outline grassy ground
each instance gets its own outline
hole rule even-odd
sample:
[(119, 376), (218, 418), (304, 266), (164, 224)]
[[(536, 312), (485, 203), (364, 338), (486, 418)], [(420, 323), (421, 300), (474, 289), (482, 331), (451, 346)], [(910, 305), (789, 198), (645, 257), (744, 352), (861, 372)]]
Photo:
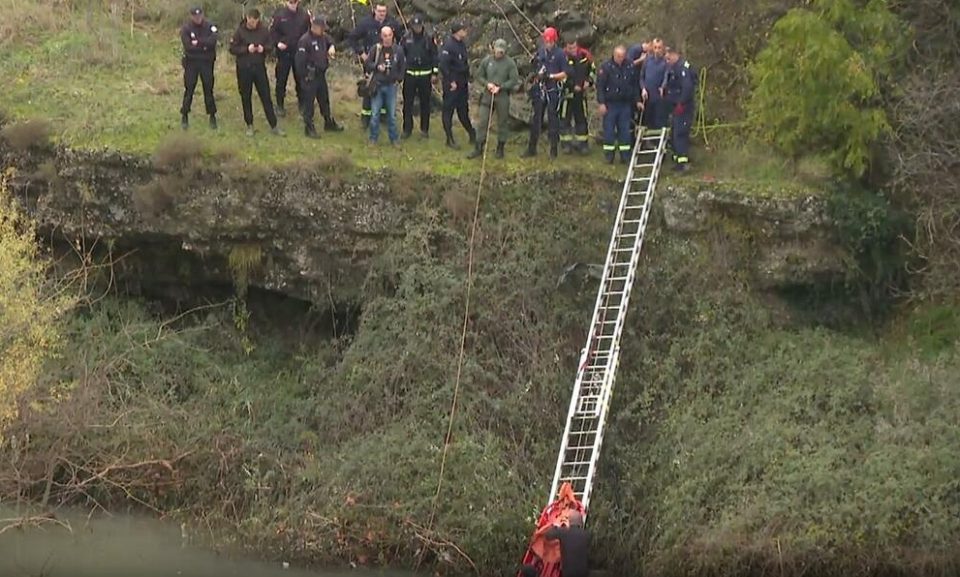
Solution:
[[(94, 13), (78, 17), (69, 28), (47, 30), (48, 23), (27, 21), (0, 53), (0, 74), (6, 81), (0, 104), (13, 118), (45, 118), (52, 122), (57, 139), (79, 148), (107, 148), (151, 155), (165, 138), (180, 132), (178, 112), (182, 95), (180, 48), (175, 29), (168, 24), (128, 22), (120, 16), (100, 18)], [(271, 135), (255, 97), (255, 124), (260, 132), (252, 139), (245, 136), (232, 57), (224, 49), (233, 27), (223, 24), (222, 41), (217, 67), (216, 91), (221, 129), (215, 132), (207, 128), (201, 89), (195, 95), (190, 134), (197, 136), (211, 153), (224, 152), (253, 163), (268, 164), (310, 157), (326, 150), (348, 155), (358, 167), (414, 169), (444, 175), (466, 175), (479, 172), (480, 162), (466, 160), (467, 147), (460, 153), (444, 148), (439, 114), (434, 113), (431, 140), (421, 142), (417, 137), (399, 149), (387, 146), (385, 133), (379, 147), (369, 147), (359, 122), (359, 102), (356, 96), (356, 71), (344, 53), (330, 76), (334, 114), (348, 128), (343, 134), (323, 134), (319, 142), (305, 139), (298, 115), (290, 114), (280, 122), (289, 135), (282, 139)], [(744, 146), (699, 146), (693, 157), (701, 168), (688, 178), (716, 179), (775, 183), (796, 180), (791, 165)], [(588, 158), (563, 157), (552, 161), (543, 152), (535, 161), (518, 158), (526, 143), (526, 135), (517, 133), (508, 147), (508, 158), (502, 162), (489, 158), (493, 172), (510, 172), (539, 169), (587, 169), (603, 177), (622, 177), (623, 166), (607, 166), (596, 148)], [(457, 127), (457, 136), (466, 145), (466, 135)], [(591, 118), (591, 130), (598, 130), (598, 118)], [(289, 86), (288, 111), (295, 99)]]

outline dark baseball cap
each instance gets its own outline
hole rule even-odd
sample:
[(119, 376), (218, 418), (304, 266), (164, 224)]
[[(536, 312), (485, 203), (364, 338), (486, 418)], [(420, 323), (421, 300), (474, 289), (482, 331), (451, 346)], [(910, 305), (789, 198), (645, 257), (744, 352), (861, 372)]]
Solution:
[(410, 24), (413, 25), (423, 25), (424, 21), (424, 17), (420, 14), (415, 14), (411, 20)]
[(202, 7), (197, 6), (190, 9), (190, 14), (193, 15), (199, 15), (203, 14), (203, 10)]
[(327, 27), (327, 21), (325, 16), (319, 14), (314, 16), (312, 20), (312, 24), (318, 26), (322, 26)]
[(464, 21), (459, 21), (454, 23), (451, 27), (451, 33), (456, 33), (460, 31), (468, 28), (468, 26)]

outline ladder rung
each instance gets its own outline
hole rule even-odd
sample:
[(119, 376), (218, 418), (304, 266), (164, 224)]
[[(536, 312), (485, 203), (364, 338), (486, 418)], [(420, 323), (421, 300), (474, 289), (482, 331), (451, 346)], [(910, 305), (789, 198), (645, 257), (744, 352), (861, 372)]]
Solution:
[(634, 168), (652, 168), (656, 166), (656, 164), (654, 163), (647, 163), (643, 164), (635, 165)]
[(590, 465), (592, 461), (574, 461), (572, 462), (564, 462), (562, 466), (569, 467), (589, 465)]

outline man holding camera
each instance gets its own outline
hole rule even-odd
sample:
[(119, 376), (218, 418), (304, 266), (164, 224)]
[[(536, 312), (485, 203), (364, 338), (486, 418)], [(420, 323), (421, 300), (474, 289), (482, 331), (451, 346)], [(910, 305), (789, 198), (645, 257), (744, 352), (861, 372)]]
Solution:
[[(365, 64), (366, 71), (372, 75), (368, 86), (372, 110), (385, 109), (390, 143), (396, 145), (399, 139), (396, 112), (398, 85), (404, 76), (406, 63), (403, 49), (395, 41), (393, 28), (386, 26), (381, 29), (381, 40), (371, 52)], [(375, 114), (370, 117), (370, 144), (377, 144), (380, 128), (380, 115)]]

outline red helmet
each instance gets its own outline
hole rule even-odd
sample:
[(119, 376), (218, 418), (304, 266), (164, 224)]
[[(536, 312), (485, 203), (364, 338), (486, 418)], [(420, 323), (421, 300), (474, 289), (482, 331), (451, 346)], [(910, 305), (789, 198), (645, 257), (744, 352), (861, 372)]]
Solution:
[(548, 27), (542, 32), (542, 37), (545, 42), (557, 42), (559, 37), (558, 33), (556, 29), (552, 27)]

